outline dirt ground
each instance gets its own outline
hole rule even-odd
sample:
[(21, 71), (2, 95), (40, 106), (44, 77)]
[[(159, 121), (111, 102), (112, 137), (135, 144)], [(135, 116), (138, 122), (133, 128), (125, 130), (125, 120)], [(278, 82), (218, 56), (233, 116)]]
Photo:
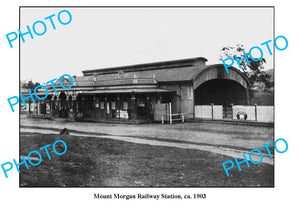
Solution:
[[(147, 187), (176, 186), (229, 187), (233, 186), (270, 187), (274, 186), (274, 172), (273, 159), (256, 165), (252, 164), (250, 168), (243, 164), (241, 172), (236, 167), (228, 172), (231, 176), (227, 177), (222, 166), (223, 162), (248, 153), (252, 149), (256, 148), (273, 141), (273, 128), (269, 127), (239, 126), (235, 125), (207, 123), (181, 123), (172, 125), (152, 124), (134, 125), (126, 124), (80, 123), (31, 119), (21, 119), (21, 139), (20, 143), (21, 155), (26, 155), (33, 150), (37, 150), (45, 143), (52, 143), (56, 140), (63, 138), (68, 142), (68, 152), (63, 156), (57, 156), (49, 161), (43, 155), (43, 163), (28, 170), (22, 168), (20, 185), (24, 187), (29, 186), (64, 186), (102, 187), (113, 186)], [(58, 135), (59, 131), (64, 128), (70, 129), (70, 135)]]
[[(131, 143), (104, 138), (84, 137), (65, 135), (49, 134), (21, 133), (21, 155), (26, 156), (31, 150), (39, 150), (39, 148), (51, 143), (51, 145), (48, 149), (51, 159), (50, 161), (45, 152), (41, 150), (42, 160), (40, 165), (34, 166), (30, 165), (28, 170), (22, 164), (20, 175), (20, 187), (27, 187), (125, 187), (186, 187), (190, 186), (199, 187), (271, 187), (274, 185), (273, 174), (273, 166), (263, 163), (256, 165), (251, 165), (249, 169), (246, 165), (241, 165), (242, 172), (236, 167), (229, 171), (230, 176), (227, 177), (221, 164), (229, 159), (226, 156), (217, 154), (211, 152), (192, 149), (185, 149), (170, 147), (165, 147)], [(67, 145), (67, 152), (63, 155), (59, 156), (54, 153), (52, 146), (55, 140), (63, 140)], [(38, 162), (37, 155), (32, 155), (34, 163)], [(63, 146), (59, 152), (65, 151)]]
[(253, 149), (274, 141), (273, 134), (274, 136), (274, 127), (264, 127), (248, 126), (228, 124), (206, 123), (180, 123), (169, 125), (171, 124), (141, 124), (137, 125), (129, 124), (119, 124), (80, 122), (70, 122), (35, 119), (21, 119), (20, 124), (21, 126), (35, 126), (45, 128), (51, 127), (60, 129), (67, 128), (72, 130), (122, 136), (128, 136), (144, 138), (148, 138), (171, 141), (177, 141), (198, 143), (216, 145), (226, 145), (244, 148)]

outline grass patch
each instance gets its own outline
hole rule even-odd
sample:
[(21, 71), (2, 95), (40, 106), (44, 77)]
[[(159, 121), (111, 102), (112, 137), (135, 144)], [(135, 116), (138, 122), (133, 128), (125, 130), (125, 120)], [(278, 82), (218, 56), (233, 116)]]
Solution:
[[(233, 159), (233, 158), (204, 151), (196, 150), (138, 144), (130, 143), (116, 140), (90, 137), (82, 137), (66, 135), (46, 134), (21, 134), (21, 139), (20, 143), (21, 155), (27, 156), (29, 152), (36, 150), (50, 143), (51, 145), (48, 149), (52, 159), (48, 159), (45, 151), (39, 151), (42, 155), (43, 160), (41, 164), (35, 167), (29, 165), (30, 169), (27, 170), (24, 165), (21, 165), (20, 182), (20, 186), (24, 187), (28, 186), (51, 187), (61, 186), (70, 187), (105, 187), (110, 186), (143, 187), (176, 187), (193, 186), (212, 187), (255, 186), (274, 187), (273, 166), (262, 163), (256, 165), (250, 164), (250, 168), (242, 164), (242, 171), (238, 171), (236, 167), (229, 171), (230, 177), (227, 177), (222, 166), (222, 162)], [(55, 141), (61, 139), (67, 143), (68, 149), (64, 155), (60, 156), (56, 155), (52, 149), (52, 145)]]

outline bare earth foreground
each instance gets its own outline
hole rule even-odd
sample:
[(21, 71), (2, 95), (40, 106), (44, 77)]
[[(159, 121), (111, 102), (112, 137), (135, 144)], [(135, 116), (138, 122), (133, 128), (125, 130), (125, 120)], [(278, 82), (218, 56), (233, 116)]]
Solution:
[[(221, 163), (237, 157), (241, 162), (244, 152), (247, 156), (249, 151), (273, 141), (273, 127), (259, 127), (209, 123), (187, 123), (170, 125), (154, 124), (138, 125), (94, 123), (81, 123), (65, 122), (20, 118), (20, 155), (26, 156), (32, 151), (61, 139), (67, 143), (68, 149), (64, 155), (58, 157), (50, 147), (49, 152), (53, 159), (49, 160), (44, 151), (40, 151), (43, 160), (41, 164), (35, 167), (31, 166), (28, 171), (24, 165), (21, 166), (20, 181), (20, 187), (113, 187), (182, 187), (189, 186), (212, 187), (274, 187), (274, 170), (273, 159), (269, 158), (265, 150), (262, 150), (264, 154), (263, 162), (257, 165), (250, 163), (250, 169), (245, 163), (241, 164), (242, 172), (236, 167), (228, 172), (231, 176), (227, 177)], [(58, 135), (63, 128), (69, 128), (70, 135)], [(259, 160), (259, 156), (253, 155), (254, 159)], [(37, 157), (34, 153), (31, 157)]]

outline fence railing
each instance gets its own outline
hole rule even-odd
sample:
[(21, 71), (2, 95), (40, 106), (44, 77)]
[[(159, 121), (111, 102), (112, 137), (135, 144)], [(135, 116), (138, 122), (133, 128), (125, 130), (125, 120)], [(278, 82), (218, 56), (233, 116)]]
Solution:
[(241, 116), (239, 116), (239, 114), (243, 114), (244, 116), (242, 118), (251, 121), (263, 122), (272, 123), (274, 122), (274, 106), (259, 106), (255, 104), (256, 105), (235, 105), (231, 104), (231, 106), (225, 107), (221, 105), (216, 105), (213, 104), (209, 105), (196, 105), (195, 108), (195, 118), (212, 119), (229, 119), (236, 120), (241, 119)]
[(215, 119), (223, 119), (223, 106), (221, 105), (216, 105), (212, 104), (210, 105), (196, 105), (195, 108), (195, 118)]
[(274, 122), (274, 106), (260, 106), (256, 105), (252, 106), (236, 105), (235, 104), (232, 108), (233, 114), (233, 119), (238, 119), (237, 115), (239, 112), (243, 112), (247, 114), (247, 120), (262, 122)]
[(174, 114), (165, 114), (161, 115), (161, 121), (163, 125), (164, 123), (169, 121), (170, 124), (174, 123), (172, 122), (175, 121), (181, 121), (183, 124), (187, 118), (185, 118), (185, 115), (192, 114), (194, 113), (176, 113)]

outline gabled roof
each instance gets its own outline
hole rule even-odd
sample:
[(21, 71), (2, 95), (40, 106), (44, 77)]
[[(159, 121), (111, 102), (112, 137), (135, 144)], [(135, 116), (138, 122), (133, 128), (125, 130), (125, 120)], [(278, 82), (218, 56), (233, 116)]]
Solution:
[(206, 58), (202, 57), (198, 57), (196, 58), (180, 59), (178, 60), (164, 61), (148, 63), (131, 65), (115, 67), (98, 69), (82, 71), (82, 72), (84, 76), (97, 75), (101, 75), (117, 73), (138, 72), (154, 70), (165, 69), (176, 68), (185, 67), (189, 67), (199, 65), (204, 65), (207, 60)]
[[(142, 64), (135, 65), (101, 69), (97, 70), (83, 71), (84, 75), (74, 78), (74, 83), (73, 87), (84, 88), (97, 88), (113, 86), (122, 86), (137, 85), (144, 86), (151, 85), (157, 87), (159, 82), (182, 82), (193, 81), (200, 75), (208, 70), (217, 68), (217, 73), (222, 72), (225, 78), (229, 78), (228, 77), (222, 64), (206, 65), (205, 63), (207, 59), (200, 57), (199, 58), (185, 59), (171, 61)], [(239, 70), (232, 67), (231, 70), (233, 71), (247, 82), (247, 78)], [(64, 86), (69, 85), (68, 79), (65, 79)], [(55, 81), (55, 86), (60, 87), (59, 82)]]
[(207, 65), (204, 65), (200, 66), (195, 66), (181, 67), (162, 69), (149, 70), (145, 71), (128, 72), (117, 74), (119, 73), (108, 74), (93, 76), (87, 76), (77, 77), (76, 80), (78, 87), (81, 83), (86, 82), (93, 82), (95, 77), (98, 83), (99, 82), (103, 81), (103, 83), (107, 84), (107, 82), (118, 79), (135, 79), (133, 78), (142, 79), (154, 79), (159, 82), (166, 82), (189, 81), (193, 80), (193, 77), (199, 73), (208, 66)]

